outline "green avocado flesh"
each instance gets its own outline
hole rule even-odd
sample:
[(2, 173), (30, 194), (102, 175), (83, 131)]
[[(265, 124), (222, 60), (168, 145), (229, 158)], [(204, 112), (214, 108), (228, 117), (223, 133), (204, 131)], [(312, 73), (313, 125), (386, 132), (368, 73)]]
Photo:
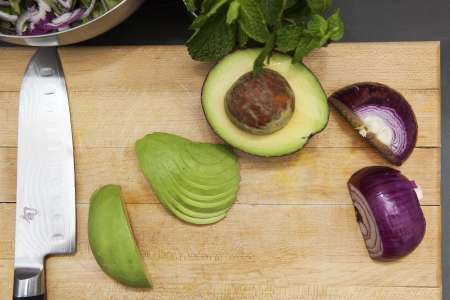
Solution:
[(197, 143), (175, 135), (163, 133), (152, 133), (137, 141), (135, 148), (140, 167), (161, 203), (178, 218), (186, 222), (200, 225), (215, 223), (224, 218), (235, 200), (240, 181), (240, 168), (236, 157), (228, 147), (224, 145)]
[(315, 75), (300, 63), (292, 64), (292, 57), (280, 54), (274, 54), (270, 59), (270, 63), (265, 67), (277, 72), (286, 79), (295, 94), (295, 110), (288, 124), (277, 131), (267, 135), (259, 135), (250, 133), (241, 129), (232, 122), (226, 113), (225, 100), (227, 93), (236, 81), (245, 74), (252, 71), (254, 62), (261, 50), (257, 49), (248, 49), (234, 52), (223, 59), (211, 70), (204, 84), (202, 94), (202, 106), (209, 124), (222, 139), (231, 145), (247, 153), (260, 156), (280, 156), (292, 153), (302, 148), (311, 136), (323, 130), (328, 123), (329, 111), (326, 95)]
[(125, 285), (138, 288), (148, 288), (152, 286), (146, 276), (145, 267), (134, 239), (132, 231), (124, 204), (121, 197), (121, 187), (113, 185), (108, 185), (97, 190), (92, 196), (90, 202), (88, 225), (88, 233), (90, 246), (97, 262), (104, 272), (117, 281)]

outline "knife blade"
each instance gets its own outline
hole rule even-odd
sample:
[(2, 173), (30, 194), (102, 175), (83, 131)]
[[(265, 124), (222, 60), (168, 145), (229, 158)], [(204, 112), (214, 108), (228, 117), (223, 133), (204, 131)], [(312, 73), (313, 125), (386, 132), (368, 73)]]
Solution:
[(14, 276), (14, 299), (33, 297), (33, 299), (45, 299), (45, 288), (44, 261), (47, 256), (52, 255), (73, 254), (76, 249), (76, 221), (74, 164), (72, 136), (68, 96), (61, 62), (56, 48), (40, 48), (28, 64), (20, 90), (17, 165), (17, 189)]

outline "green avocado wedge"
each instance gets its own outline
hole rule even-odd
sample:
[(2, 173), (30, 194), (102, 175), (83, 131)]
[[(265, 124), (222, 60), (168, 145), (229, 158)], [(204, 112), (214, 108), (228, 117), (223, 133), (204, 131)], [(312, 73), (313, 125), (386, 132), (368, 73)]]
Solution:
[(138, 288), (149, 288), (152, 286), (146, 276), (145, 267), (138, 248), (135, 242), (124, 203), (121, 197), (121, 187), (114, 185), (107, 185), (95, 191), (91, 198), (90, 203), (88, 225), (88, 234), (90, 246), (96, 260), (103, 271), (108, 275), (119, 282), (127, 286)]
[(167, 210), (180, 219), (186, 222), (198, 225), (202, 225), (216, 223), (224, 218), (236, 199), (240, 181), (240, 167), (236, 157), (228, 146), (215, 144), (197, 143), (175, 135), (164, 133), (152, 133), (137, 141), (135, 146), (136, 154), (140, 167), (159, 200)]
[[(302, 149), (313, 135), (319, 133), (326, 127), (329, 117), (329, 109), (326, 95), (320, 83), (313, 73), (304, 65), (300, 63), (292, 64), (292, 57), (279, 53), (273, 54), (265, 68), (280, 75), (288, 84), (295, 98), (294, 102), (295, 108), (292, 115), (287, 124), (277, 131), (266, 134), (253, 134), (241, 128), (235, 124), (227, 111), (226, 99), (236, 83), (244, 76), (253, 70), (255, 60), (261, 52), (261, 49), (246, 49), (236, 51), (226, 56), (211, 69), (204, 83), (202, 91), (202, 105), (207, 121), (216, 134), (233, 147), (250, 154), (266, 157), (273, 157), (287, 155)], [(266, 94), (262, 87), (258, 86), (251, 91), (249, 99), (259, 98), (255, 95)], [(247, 104), (239, 107), (239, 112), (243, 113), (257, 104), (259, 108), (261, 103)], [(250, 113), (255, 119), (259, 120), (254, 110)]]

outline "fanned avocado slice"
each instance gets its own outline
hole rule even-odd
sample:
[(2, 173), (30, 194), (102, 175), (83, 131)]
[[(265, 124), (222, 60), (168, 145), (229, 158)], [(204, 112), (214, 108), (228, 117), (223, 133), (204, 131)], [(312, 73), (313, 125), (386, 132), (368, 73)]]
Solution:
[[(166, 160), (163, 162), (157, 162), (160, 166), (171, 170), (173, 174), (178, 174), (183, 177), (183, 181), (204, 190), (210, 190), (215, 189), (226, 190), (226, 186), (235, 186), (237, 181), (239, 182), (240, 178), (234, 174), (229, 172), (229, 168), (234, 166), (232, 165), (228, 166), (220, 170), (215, 171), (214, 166), (207, 170), (206, 175), (203, 167), (195, 165), (190, 166), (183, 163), (184, 157), (180, 156), (174, 159), (175, 155), (170, 160)], [(179, 157), (182, 161), (177, 161)], [(189, 157), (185, 160), (189, 160)]]
[[(215, 174), (209, 177), (211, 180), (219, 182), (222, 177), (224, 182), (212, 184), (208, 184), (208, 177), (199, 178), (194, 176), (198, 168), (177, 168), (175, 172), (171, 172), (170, 176), (177, 186), (184, 187), (188, 194), (196, 194), (200, 196), (195, 200), (204, 201), (214, 201), (214, 199), (224, 197), (230, 194), (234, 194), (235, 195), (239, 186), (240, 177), (235, 174), (225, 174), (227, 173), (231, 173), (226, 170), (219, 174)], [(228, 177), (230, 178), (223, 178)]]
[(200, 205), (205, 205), (208, 207), (212, 207), (218, 204), (218, 203), (222, 203), (226, 200), (233, 202), (237, 191), (235, 187), (224, 187), (228, 189), (224, 192), (218, 189), (214, 191), (207, 191), (193, 187), (188, 183), (184, 183), (180, 175), (176, 178), (171, 175), (167, 178), (171, 179), (170, 184), (173, 185), (178, 195), (183, 199), (188, 199)]
[(113, 185), (108, 185), (97, 190), (92, 196), (90, 202), (88, 225), (89, 244), (97, 262), (104, 272), (114, 279), (123, 284), (128, 286), (140, 288), (150, 288), (150, 283), (146, 276), (145, 267), (134, 239), (125, 206), (121, 197), (121, 187)]
[(176, 216), (184, 221), (195, 224), (211, 224), (223, 219), (235, 200), (239, 188), (240, 176), (239, 163), (229, 147), (222, 145), (196, 143), (175, 135), (162, 133), (154, 133), (146, 136), (136, 143), (136, 153), (140, 167), (161, 203)]
[[(189, 190), (181, 186), (176, 182), (172, 182), (177, 192), (177, 200), (186, 207), (191, 209), (195, 211), (208, 212), (213, 212), (219, 210), (225, 210), (229, 208), (235, 200), (236, 194), (235, 190), (230, 192), (231, 193), (216, 195), (218, 196), (203, 196), (202, 194), (189, 192)], [(201, 197), (201, 200), (197, 200)]]
[(170, 203), (172, 206), (182, 213), (193, 218), (203, 219), (207, 219), (212, 218), (225, 214), (229, 207), (229, 206), (224, 209), (218, 209), (211, 211), (199, 209), (192, 209), (188, 207), (180, 197), (180, 192), (174, 188), (170, 181), (165, 181), (164, 184), (165, 187), (166, 203)]
[(225, 184), (218, 186), (213, 186), (209, 187), (206, 185), (190, 180), (188, 175), (186, 176), (177, 176), (176, 179), (178, 184), (182, 187), (187, 187), (188, 193), (195, 193), (200, 195), (204, 195), (204, 197), (200, 197), (196, 200), (202, 201), (203, 198), (205, 198), (205, 201), (213, 201), (210, 196), (221, 198), (231, 194), (236, 194), (236, 188), (239, 183), (240, 179), (239, 177), (235, 178), (231, 180)]
[(172, 198), (173, 196), (164, 189), (161, 189), (156, 193), (160, 201), (166, 209), (167, 209), (173, 214), (180, 219), (188, 223), (199, 225), (203, 225), (215, 223), (223, 219), (226, 215), (225, 213), (214, 216), (209, 217), (205, 216), (202, 218), (198, 217), (194, 217), (183, 212), (178, 209), (178, 207), (173, 204)]
[(180, 194), (180, 197), (183, 199), (187, 198), (194, 203), (198, 203), (199, 206), (205, 205), (205, 207), (210, 207), (215, 206), (221, 203), (234, 202), (236, 195), (236, 189), (232, 188), (228, 192), (212, 194), (208, 194), (202, 193), (202, 191), (190, 189), (188, 187), (181, 185), (177, 182), (173, 183)]

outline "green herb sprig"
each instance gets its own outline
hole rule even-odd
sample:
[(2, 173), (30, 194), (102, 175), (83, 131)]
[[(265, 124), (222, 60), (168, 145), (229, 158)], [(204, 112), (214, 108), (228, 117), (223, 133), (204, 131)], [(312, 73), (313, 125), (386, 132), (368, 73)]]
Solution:
[(190, 27), (195, 31), (187, 42), (189, 53), (193, 59), (201, 61), (213, 61), (221, 58), (238, 48), (255, 47), (262, 47), (263, 50), (255, 62), (254, 67), (255, 74), (261, 71), (265, 63), (270, 57), (271, 53), (275, 50), (289, 54), (293, 57), (293, 62), (299, 62), (313, 50), (326, 45), (330, 42), (340, 40), (344, 34), (344, 25), (338, 8), (332, 15), (328, 13), (332, 5), (332, 0), (185, 0), (186, 6), (189, 11), (198, 15)]

